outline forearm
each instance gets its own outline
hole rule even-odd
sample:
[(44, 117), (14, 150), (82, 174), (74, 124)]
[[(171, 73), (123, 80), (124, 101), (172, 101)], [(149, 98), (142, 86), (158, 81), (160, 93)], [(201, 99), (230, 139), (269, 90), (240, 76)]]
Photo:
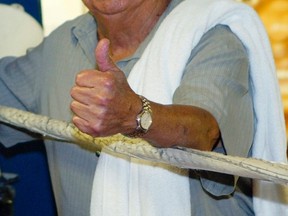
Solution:
[(150, 130), (142, 137), (147, 140), (153, 145), (160, 147), (168, 147), (179, 146), (197, 149), (210, 151), (219, 139), (220, 133), (218, 125), (214, 117), (208, 112), (200, 108), (192, 106), (180, 105), (162, 105), (154, 103), (151, 103), (153, 114), (153, 121)]

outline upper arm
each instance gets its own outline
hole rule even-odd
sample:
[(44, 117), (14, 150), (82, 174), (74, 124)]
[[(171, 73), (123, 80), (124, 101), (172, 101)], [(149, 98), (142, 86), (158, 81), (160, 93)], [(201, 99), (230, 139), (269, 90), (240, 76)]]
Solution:
[(224, 26), (218, 25), (205, 34), (197, 46), (193, 49), (180, 86), (176, 89), (173, 100), (177, 104), (186, 104), (203, 108), (212, 114), (217, 121), (221, 132), (221, 136), (225, 149), (228, 154), (243, 156), (247, 156), (252, 143), (253, 135), (253, 110), (249, 87), (249, 60), (246, 51), (241, 42), (231, 31), (228, 27)]

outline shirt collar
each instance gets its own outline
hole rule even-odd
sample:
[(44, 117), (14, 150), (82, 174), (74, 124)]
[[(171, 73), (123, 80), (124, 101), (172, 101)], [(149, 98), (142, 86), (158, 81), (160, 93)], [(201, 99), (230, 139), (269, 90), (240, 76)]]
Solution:
[(90, 13), (88, 13), (79, 17), (78, 22), (75, 22), (75, 24), (72, 28), (71, 32), (73, 37), (77, 40), (75, 46), (79, 45), (82, 49), (84, 53), (92, 64), (95, 65), (95, 57), (94, 52), (96, 45), (98, 42), (96, 33), (97, 25), (93, 17)]

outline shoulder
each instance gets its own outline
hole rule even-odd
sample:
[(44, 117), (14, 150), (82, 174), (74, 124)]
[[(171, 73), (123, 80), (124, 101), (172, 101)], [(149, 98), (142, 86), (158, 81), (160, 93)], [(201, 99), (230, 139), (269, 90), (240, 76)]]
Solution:
[(199, 44), (203, 43), (204, 44), (211, 44), (215, 46), (213, 47), (221, 47), (221, 49), (232, 49), (245, 50), (245, 48), (243, 44), (236, 34), (232, 32), (230, 28), (228, 26), (220, 24), (218, 24), (205, 33), (201, 39)]
[(248, 55), (246, 49), (243, 44), (241, 40), (231, 30), (228, 26), (219, 24), (209, 30), (205, 33), (203, 35), (198, 44), (192, 49), (190, 57), (190, 62), (193, 58), (195, 62), (197, 59), (202, 62), (203, 58), (210, 58), (212, 57), (218, 59), (223, 57), (231, 59), (240, 59), (248, 61)]
[(44, 41), (47, 44), (60, 44), (58, 45), (69, 43), (73, 44), (74, 43), (76, 38), (81, 36), (87, 34), (87, 32), (95, 31), (96, 27), (96, 24), (94, 18), (88, 13), (85, 14), (80, 16), (75, 18), (75, 19), (67, 21), (58, 27), (47, 36)]
[(82, 36), (88, 37), (90, 32), (96, 32), (95, 30), (96, 26), (94, 18), (88, 13), (71, 20), (67, 21), (61, 25), (49, 34), (43, 41), (41, 50), (47, 55), (51, 56), (51, 52), (53, 56), (57, 53), (61, 54), (69, 52), (77, 47), (80, 38), (85, 38)]

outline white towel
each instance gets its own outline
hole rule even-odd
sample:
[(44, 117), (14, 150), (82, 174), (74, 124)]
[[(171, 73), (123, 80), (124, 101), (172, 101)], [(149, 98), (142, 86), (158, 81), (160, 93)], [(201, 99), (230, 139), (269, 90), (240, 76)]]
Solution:
[[(255, 12), (249, 7), (231, 0), (185, 0), (176, 7), (166, 18), (161, 25), (156, 34), (145, 50), (142, 57), (134, 67), (128, 79), (131, 86), (135, 91), (153, 101), (165, 104), (171, 103), (173, 94), (181, 81), (182, 73), (192, 50), (206, 31), (218, 24), (228, 25), (231, 29), (240, 39), (246, 48), (248, 53), (251, 65), (251, 72), (250, 76), (252, 81), (254, 106), (257, 122), (253, 150), (253, 157), (261, 158), (267, 160), (281, 162), (286, 162), (286, 139), (282, 104), (271, 50), (267, 36), (263, 26)], [(189, 190), (188, 177), (185, 176), (185, 171), (180, 175), (168, 169), (146, 164), (130, 158), (123, 159), (104, 150), (96, 170), (92, 192), (91, 215), (101, 215), (106, 216), (122, 215), (129, 216), (190, 215)], [(288, 215), (288, 190), (282, 186), (260, 181), (254, 181), (253, 202), (256, 215), (266, 216), (275, 215)]]

